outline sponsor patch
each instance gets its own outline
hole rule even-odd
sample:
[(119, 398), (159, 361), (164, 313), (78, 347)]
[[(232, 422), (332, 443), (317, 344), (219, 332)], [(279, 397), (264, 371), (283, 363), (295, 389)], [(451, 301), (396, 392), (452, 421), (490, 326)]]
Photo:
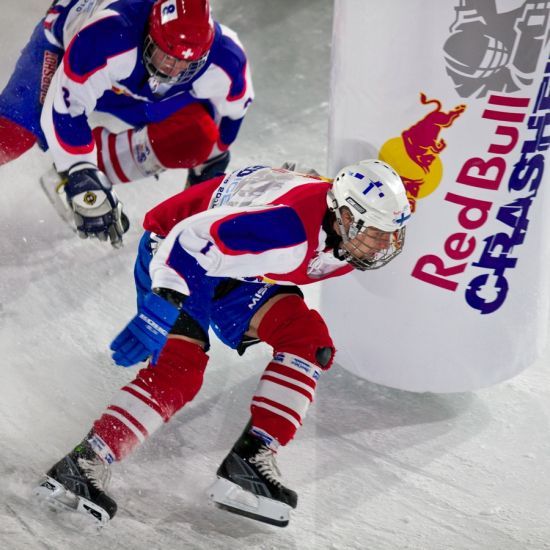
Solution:
[(272, 285), (270, 284), (265, 284), (265, 285), (261, 287), (257, 290), (248, 306), (249, 309), (253, 309), (258, 303), (262, 298), (263, 296)]
[(161, 6), (161, 24), (163, 25), (167, 23), (176, 19), (178, 15), (177, 10), (176, 0), (166, 0)]
[(88, 441), (90, 445), (96, 454), (102, 458), (107, 464), (111, 464), (115, 462), (115, 458), (107, 444), (95, 433)]
[(263, 441), (265, 445), (274, 450), (276, 450), (278, 446), (277, 440), (275, 439), (266, 432), (265, 431), (255, 427), (251, 427), (250, 433)]
[(359, 213), (364, 214), (366, 211), (360, 204), (351, 197), (347, 197), (346, 200), (353, 208), (359, 212)]
[(293, 357), (291, 361), (291, 365), (295, 366), (297, 368), (302, 370), (307, 373), (309, 372), (311, 368), (311, 364), (309, 362), (302, 360), (301, 359), (297, 357)]

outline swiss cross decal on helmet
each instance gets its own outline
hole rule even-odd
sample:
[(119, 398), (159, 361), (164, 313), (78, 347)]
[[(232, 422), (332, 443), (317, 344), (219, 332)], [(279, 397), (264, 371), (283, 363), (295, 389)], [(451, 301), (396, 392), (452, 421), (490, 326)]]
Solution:
[(153, 5), (149, 20), (148, 33), (145, 40), (144, 55), (144, 63), (149, 74), (162, 83), (174, 84), (188, 82), (193, 79), (205, 64), (214, 39), (215, 31), (208, 0), (157, 0)]
[[(379, 268), (387, 263), (401, 252), (404, 244), (405, 226), (411, 217), (410, 206), (402, 180), (392, 167), (384, 162), (374, 159), (361, 161), (357, 164), (344, 167), (335, 177), (332, 188), (327, 197), (328, 205), (335, 214), (344, 246), (340, 256), (360, 270)], [(375, 254), (363, 257), (353, 254), (353, 243), (358, 242), (364, 249), (364, 240), (368, 238), (369, 227), (372, 235), (377, 233), (379, 241), (384, 236), (388, 245), (378, 249)], [(347, 209), (352, 220), (347, 228), (342, 218), (342, 209)]]

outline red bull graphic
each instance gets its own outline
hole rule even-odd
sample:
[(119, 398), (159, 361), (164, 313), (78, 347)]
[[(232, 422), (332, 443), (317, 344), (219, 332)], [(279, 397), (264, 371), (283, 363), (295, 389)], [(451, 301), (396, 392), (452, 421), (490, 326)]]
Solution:
[(445, 148), (446, 144), (445, 140), (439, 137), (441, 129), (450, 127), (453, 123), (465, 110), (466, 106), (462, 104), (447, 112), (441, 110), (442, 105), (440, 101), (436, 99), (428, 99), (423, 92), (420, 97), (422, 104), (426, 105), (431, 103), (435, 104), (435, 108), (422, 119), (418, 122), (402, 133), (403, 140), (407, 154), (414, 162), (420, 166), (425, 173), (428, 173), (431, 165), (436, 158)]
[(433, 104), (435, 107), (420, 120), (402, 132), (401, 137), (389, 139), (380, 149), (379, 158), (387, 162), (395, 168), (402, 178), (406, 188), (412, 212), (416, 212), (416, 204), (417, 200), (425, 197), (434, 191), (441, 181), (443, 172), (439, 156), (448, 144), (440, 135), (442, 130), (450, 127), (455, 121), (466, 110), (466, 105), (461, 104), (448, 111), (442, 110), (442, 103), (437, 99), (429, 99), (423, 91), (420, 95), (420, 100), (423, 105)]
[(461, 97), (485, 97), (490, 92), (512, 93), (520, 90), (533, 82), (538, 60), (549, 39), (550, 25), (550, 0), (517, 0), (505, 2), (497, 0), (459, 0), (455, 10), (456, 17), (450, 28), (450, 34), (443, 48), (448, 74), (454, 82), (456, 90)]
[[(481, 135), (487, 134), (488, 147), (484, 152), (477, 151), (464, 161), (455, 178), (446, 187), (450, 189), (442, 199), (456, 208), (456, 219), (445, 230), (447, 236), (440, 251), (426, 254), (417, 259), (411, 273), (414, 278), (448, 292), (462, 291), (467, 305), (483, 314), (490, 314), (500, 309), (508, 296), (511, 270), (515, 269), (530, 226), (530, 213), (543, 178), (545, 160), (550, 144), (550, 61), (547, 57), (545, 72), (536, 93), (521, 91), (533, 82), (540, 55), (550, 39), (550, 2), (525, 0), (504, 6), (482, 0), (459, 0), (455, 22), (451, 25), (449, 37), (443, 47), (448, 72), (460, 96), (482, 98), (489, 95), (479, 120), (470, 121)], [(438, 156), (445, 147), (445, 142), (439, 139), (438, 128), (432, 128), (432, 136), (417, 133), (415, 127), (424, 123), (424, 119), (403, 133), (406, 155), (428, 172), (418, 180), (404, 179), (412, 198), (424, 197), (426, 181), (437, 166)], [(454, 114), (458, 117), (462, 111), (458, 105)]]
[[(456, 207), (456, 218), (446, 230), (448, 234), (441, 251), (423, 255), (415, 263), (411, 275), (421, 281), (452, 293), (463, 288), (466, 304), (482, 314), (492, 314), (504, 304), (509, 290), (509, 270), (516, 268), (521, 250), (526, 238), (531, 220), (529, 216), (543, 178), (545, 160), (550, 144), (550, 61), (549, 59), (538, 92), (533, 98), (491, 94), (479, 121), (491, 132), (492, 137), (482, 156), (472, 156), (464, 161), (455, 179), (457, 185), (446, 193), (444, 200)], [(499, 230), (486, 229), (489, 221)]]

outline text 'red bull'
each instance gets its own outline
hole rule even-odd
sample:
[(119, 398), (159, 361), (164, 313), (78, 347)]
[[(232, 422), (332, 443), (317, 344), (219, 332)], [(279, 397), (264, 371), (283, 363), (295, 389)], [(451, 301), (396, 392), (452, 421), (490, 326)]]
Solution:
[[(550, 99), (547, 95), (547, 81), (542, 82), (532, 113), (528, 120), (527, 128), (535, 133), (534, 138), (523, 143), (520, 158), (514, 165), (507, 184), (509, 193), (527, 191), (527, 195), (516, 197), (509, 203), (500, 207), (496, 213), (496, 219), (506, 227), (508, 232), (502, 231), (483, 239), (484, 244), (478, 259), (470, 265), (485, 271), (471, 280), (465, 289), (465, 297), (469, 306), (485, 314), (495, 312), (505, 301), (508, 290), (508, 282), (505, 275), (506, 270), (516, 266), (517, 258), (512, 256), (512, 249), (523, 243), (527, 232), (529, 221), (527, 214), (539, 187), (544, 171), (544, 152), (550, 145), (550, 137), (545, 137), (546, 124), (550, 125)], [(457, 221), (463, 230), (451, 234), (444, 243), (444, 255), (428, 254), (419, 258), (412, 271), (412, 276), (427, 283), (455, 293), (459, 285), (458, 276), (464, 272), (477, 246), (476, 236), (473, 232), (478, 230), (488, 221), (494, 202), (450, 192), (443, 199), (459, 207)], [(488, 147), (489, 158), (472, 157), (465, 161), (456, 179), (457, 183), (473, 188), (494, 191), (499, 189), (508, 167), (506, 156), (516, 148), (519, 140), (519, 125), (524, 123), (530, 99), (495, 95), (489, 98), (489, 105), (481, 117), (498, 123), (494, 133), (500, 139)], [(546, 74), (550, 74), (550, 62), (547, 66)]]

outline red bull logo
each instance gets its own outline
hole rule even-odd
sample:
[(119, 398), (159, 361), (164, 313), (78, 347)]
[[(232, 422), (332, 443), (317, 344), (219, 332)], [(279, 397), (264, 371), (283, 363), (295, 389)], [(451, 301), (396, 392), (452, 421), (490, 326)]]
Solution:
[(462, 104), (447, 112), (441, 110), (442, 105), (440, 101), (436, 99), (428, 99), (423, 92), (420, 97), (422, 104), (426, 105), (431, 103), (435, 104), (435, 108), (422, 119), (401, 134), (409, 158), (419, 165), (425, 173), (428, 173), (431, 165), (436, 158), (446, 147), (446, 143), (444, 139), (440, 139), (439, 135), (442, 129), (450, 127), (453, 123), (465, 110), (466, 106)]
[(425, 93), (420, 93), (420, 101), (424, 105), (434, 104), (434, 108), (421, 119), (410, 127), (402, 132), (401, 136), (390, 139), (380, 149), (379, 158), (387, 162), (395, 168), (403, 180), (411, 207), (411, 211), (415, 213), (417, 200), (426, 197), (436, 189), (442, 179), (443, 167), (439, 156), (447, 145), (446, 141), (440, 137), (442, 130), (450, 127), (454, 122), (466, 110), (466, 105), (461, 104), (448, 111), (443, 111), (441, 102), (437, 99), (428, 99)]

